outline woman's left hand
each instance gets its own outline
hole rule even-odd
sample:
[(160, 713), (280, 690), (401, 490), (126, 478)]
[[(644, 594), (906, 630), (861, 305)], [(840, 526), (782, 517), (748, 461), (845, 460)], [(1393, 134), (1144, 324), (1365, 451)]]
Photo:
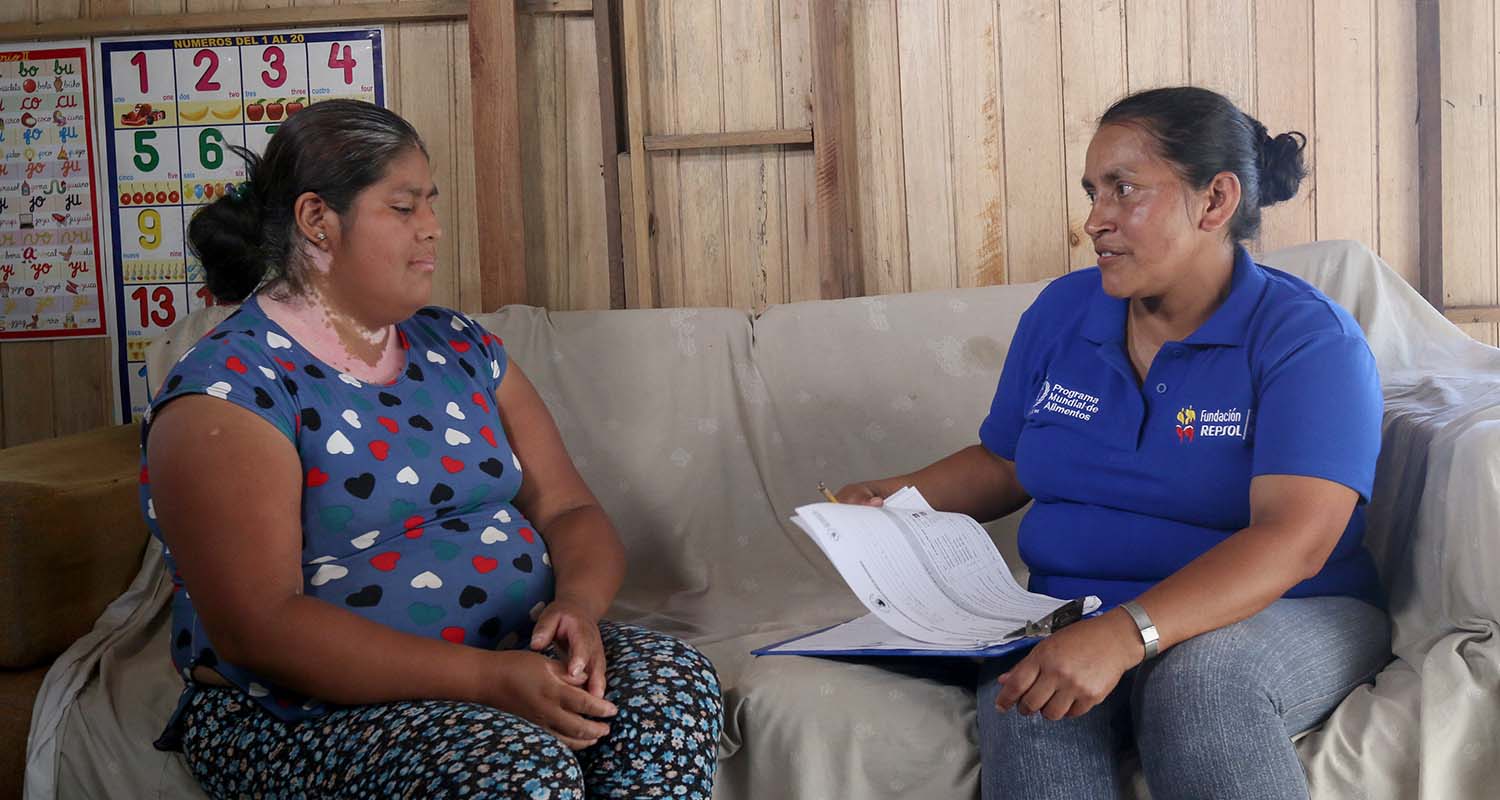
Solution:
[(598, 624), (598, 618), (589, 613), (582, 605), (564, 598), (558, 598), (546, 606), (537, 621), (530, 644), (531, 650), (540, 651), (555, 643), (567, 662), (566, 675), (597, 697), (604, 697), (606, 662)]
[(1055, 720), (1082, 715), (1102, 701), (1115, 687), (1125, 672), (1139, 663), (1144, 655), (1137, 628), (1124, 610), (1115, 610), (1095, 618), (1077, 622), (1042, 640), (1017, 664), (997, 679), (1002, 688), (996, 699), (997, 711), (1004, 712), (1016, 707), (1024, 716), (1040, 712), (1045, 719)]

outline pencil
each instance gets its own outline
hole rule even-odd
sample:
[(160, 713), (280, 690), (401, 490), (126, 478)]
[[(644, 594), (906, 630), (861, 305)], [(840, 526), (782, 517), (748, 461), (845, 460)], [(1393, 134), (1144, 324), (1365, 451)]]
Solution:
[(835, 503), (839, 502), (833, 493), (831, 493), (824, 483), (820, 481), (817, 485), (818, 489), (829, 502)]

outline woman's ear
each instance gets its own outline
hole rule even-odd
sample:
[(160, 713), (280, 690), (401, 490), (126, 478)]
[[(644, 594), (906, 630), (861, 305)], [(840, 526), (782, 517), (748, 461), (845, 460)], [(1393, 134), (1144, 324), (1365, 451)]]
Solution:
[(1211, 232), (1225, 228), (1232, 220), (1242, 198), (1240, 181), (1235, 173), (1226, 171), (1215, 175), (1206, 189), (1207, 205), (1199, 222), (1199, 229)]
[(333, 238), (337, 233), (337, 214), (332, 211), (320, 196), (313, 192), (303, 192), (294, 202), (294, 216), (299, 232), (314, 249), (326, 251), (333, 245)]

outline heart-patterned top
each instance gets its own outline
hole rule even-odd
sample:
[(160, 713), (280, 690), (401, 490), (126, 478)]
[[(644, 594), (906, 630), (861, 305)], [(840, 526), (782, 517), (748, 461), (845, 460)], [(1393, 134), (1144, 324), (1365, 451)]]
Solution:
[[(459, 312), (429, 306), (396, 327), (406, 357), (404, 373), (390, 384), (366, 383), (320, 362), (270, 319), (253, 296), (180, 358), (151, 404), (142, 438), (141, 502), (152, 534), (160, 539), (144, 454), (152, 416), (177, 397), (207, 393), (254, 412), (287, 437), (297, 449), (303, 471), (301, 520), (303, 592), (402, 631), (485, 648), (523, 646), (543, 605), (553, 597), (554, 579), (545, 543), (512, 502), (522, 483), (522, 466), (510, 447), (494, 399), (508, 362), (502, 341)], [(171, 658), (189, 683), (180, 710), (194, 689), (190, 673), (198, 664), (212, 667), (278, 718), (294, 721), (323, 713), (323, 702), (296, 694), (216, 657), (168, 549), (164, 556), (174, 581)], [(164, 739), (170, 744), (177, 716)]]

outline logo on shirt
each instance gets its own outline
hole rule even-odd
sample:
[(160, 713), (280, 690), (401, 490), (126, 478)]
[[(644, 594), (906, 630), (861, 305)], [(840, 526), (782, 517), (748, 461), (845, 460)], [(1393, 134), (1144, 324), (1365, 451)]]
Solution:
[(1234, 408), (1197, 411), (1192, 405), (1180, 409), (1176, 416), (1176, 433), (1179, 443), (1191, 442), (1196, 439), (1227, 438), (1245, 439), (1248, 434), (1250, 411)]
[(1178, 410), (1176, 417), (1177, 421), (1176, 432), (1179, 442), (1194, 441), (1194, 429), (1193, 424), (1197, 418), (1196, 410), (1190, 406)]
[(1042, 391), (1034, 402), (1030, 413), (1034, 414), (1044, 411), (1075, 418), (1084, 421), (1090, 421), (1100, 410), (1100, 400), (1098, 396), (1044, 380)]

